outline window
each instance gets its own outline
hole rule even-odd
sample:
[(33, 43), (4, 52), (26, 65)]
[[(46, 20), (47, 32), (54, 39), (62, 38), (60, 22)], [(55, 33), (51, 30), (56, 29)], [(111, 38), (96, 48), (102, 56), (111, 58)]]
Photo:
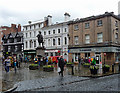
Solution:
[(101, 33), (97, 33), (97, 43), (99, 43), (103, 42), (103, 34)]
[(27, 44), (28, 44), (26, 40), (26, 49), (28, 46)]
[(27, 31), (27, 26), (26, 29)]
[(48, 44), (50, 47), (50, 39), (48, 39)]
[(34, 30), (36, 27), (36, 25), (34, 25)]
[(58, 38), (58, 45), (60, 45), (60, 38)]
[(53, 45), (55, 45), (55, 39), (53, 39)]
[(67, 28), (65, 28), (64, 31), (67, 32)]
[(58, 29), (58, 33), (60, 33), (60, 29)]
[(78, 36), (75, 36), (74, 39), (75, 45), (78, 45)]
[(90, 43), (90, 36), (91, 35), (87, 34), (85, 36), (85, 43), (88, 44)]
[(50, 36), (50, 31), (48, 32), (49, 34)]
[(36, 31), (34, 31), (34, 36), (36, 36)]
[(26, 34), (26, 39), (27, 37), (27, 32)]
[(97, 26), (102, 26), (102, 20), (98, 20), (97, 22)]
[(53, 30), (53, 34), (55, 34), (55, 30)]
[(30, 48), (32, 48), (32, 39), (30, 42)]
[(65, 42), (65, 46), (67, 43), (67, 37), (64, 38)]
[(53, 56), (53, 53), (51, 53), (51, 56)]
[(34, 40), (34, 47), (36, 47), (36, 40)]
[(118, 33), (115, 33), (115, 39), (118, 39)]
[(46, 31), (44, 31), (44, 35), (46, 35)]
[(79, 29), (78, 25), (74, 25), (74, 30), (79, 30)]
[(39, 27), (40, 29), (40, 25), (39, 23)]
[(31, 36), (31, 31), (30, 33), (30, 38)]
[(115, 21), (115, 26), (118, 27), (118, 21)]
[(90, 28), (89, 23), (85, 23), (85, 28), (89, 28), (89, 26)]
[(31, 27), (30, 25), (30, 29), (31, 31)]

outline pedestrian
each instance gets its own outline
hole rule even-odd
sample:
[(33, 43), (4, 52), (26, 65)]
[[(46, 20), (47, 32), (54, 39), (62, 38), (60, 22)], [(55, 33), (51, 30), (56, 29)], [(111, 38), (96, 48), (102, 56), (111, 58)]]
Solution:
[(6, 58), (3, 64), (4, 64), (5, 71), (7, 72), (7, 64), (6, 66), (7, 62), (7, 60)]
[(78, 63), (79, 61), (78, 68), (80, 68), (81, 62), (81, 57), (78, 57)]
[(16, 74), (17, 68), (17, 60), (15, 58), (14, 63), (14, 70)]
[(5, 61), (5, 68), (6, 72), (9, 72), (9, 67), (11, 64), (10, 65), (10, 60), (8, 56), (7, 59)]
[(37, 55), (34, 59), (35, 64), (39, 63), (38, 62), (38, 60)]
[(64, 65), (65, 65), (64, 60), (62, 55), (59, 60), (58, 65), (59, 66), (61, 71), (57, 73), (59, 73), (59, 76), (61, 74), (62, 78), (63, 77)]
[(27, 63), (28, 59), (27, 55), (25, 58), (25, 63)]

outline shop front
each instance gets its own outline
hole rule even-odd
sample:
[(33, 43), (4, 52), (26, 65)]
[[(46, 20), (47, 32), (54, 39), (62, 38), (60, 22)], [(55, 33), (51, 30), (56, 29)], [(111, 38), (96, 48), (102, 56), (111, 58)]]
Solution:
[(96, 59), (96, 63), (99, 64), (100, 64), (101, 61), (104, 65), (104, 62), (106, 64), (110, 64), (110, 65), (114, 63), (115, 62), (119, 62), (120, 60), (120, 48), (118, 47), (92, 47), (90, 48), (80, 48), (68, 49), (70, 50), (69, 55), (69, 61), (73, 61), (72, 60), (75, 62), (78, 61), (79, 56), (80, 58), (84, 58), (86, 61), (88, 58), (92, 58), (92, 57)]
[(24, 50), (24, 58), (27, 57), (30, 62), (34, 62), (33, 61), (36, 55), (36, 50)]

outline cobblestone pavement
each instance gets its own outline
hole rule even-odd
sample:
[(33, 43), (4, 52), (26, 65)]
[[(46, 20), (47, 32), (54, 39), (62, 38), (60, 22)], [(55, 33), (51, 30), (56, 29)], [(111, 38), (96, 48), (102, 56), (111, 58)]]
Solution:
[[(120, 75), (116, 74), (116, 75), (107, 76), (98, 78), (85, 79), (84, 81), (84, 78), (81, 82), (81, 80), (77, 82), (75, 82), (64, 84), (57, 85), (49, 87), (46, 87), (38, 89), (32, 90), (33, 91), (110, 91), (114, 92), (115, 91), (119, 91), (120, 93)], [(79, 79), (81, 78), (80, 76)], [(61, 83), (60, 81), (59, 83)]]
[(52, 87), (64, 85), (69, 84), (75, 82), (86, 80), (90, 79), (88, 78), (75, 76), (67, 75), (63, 76), (65, 77), (57, 76), (53, 78), (53, 77), (44, 78), (33, 80), (29, 80), (21, 82), (20, 82), (14, 86), (18, 86), (16, 90), (14, 91), (27, 91), (36, 89), (40, 89), (38, 88), (42, 89)]

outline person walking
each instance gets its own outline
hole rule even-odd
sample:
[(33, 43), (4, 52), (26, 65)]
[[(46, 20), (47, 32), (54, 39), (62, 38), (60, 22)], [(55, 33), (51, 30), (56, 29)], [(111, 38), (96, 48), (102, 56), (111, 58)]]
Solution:
[(14, 63), (14, 70), (16, 74), (17, 68), (17, 60), (15, 58)]
[(7, 59), (5, 61), (5, 68), (6, 72), (9, 72), (9, 67), (11, 64), (10, 65), (10, 60), (8, 56)]
[(59, 66), (61, 71), (57, 73), (59, 73), (59, 76), (61, 74), (62, 78), (63, 77), (64, 65), (65, 65), (64, 60), (62, 55), (59, 60), (58, 65)]

